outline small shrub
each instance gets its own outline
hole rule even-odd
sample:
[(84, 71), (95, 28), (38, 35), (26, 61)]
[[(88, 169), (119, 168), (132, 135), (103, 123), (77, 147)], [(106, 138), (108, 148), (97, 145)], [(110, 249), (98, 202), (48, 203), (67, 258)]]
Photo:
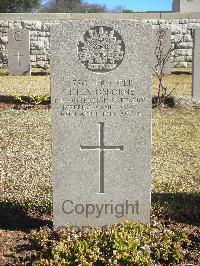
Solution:
[(19, 104), (31, 104), (35, 105), (42, 104), (46, 104), (50, 103), (50, 98), (49, 94), (34, 95), (26, 96), (19, 96), (16, 92), (12, 92), (11, 95), (11, 101), (13, 100), (15, 102)]
[(31, 233), (31, 240), (35, 247), (40, 251), (38, 257), (32, 265), (36, 266), (51, 265), (51, 266), (56, 265), (62, 266), (63, 265), (86, 265), (131, 265), (136, 266), (165, 265), (175, 265), (184, 260), (184, 253), (183, 246), (189, 243), (185, 234), (179, 231), (165, 228), (160, 224), (156, 224), (150, 227), (142, 224), (137, 224), (129, 222), (126, 222), (122, 224), (117, 224), (100, 228), (78, 231), (73, 231), (71, 227), (62, 228), (54, 231), (49, 229)]
[(49, 94), (44, 94), (40, 95), (36, 95), (36, 96), (31, 95), (30, 98), (33, 103), (37, 105), (37, 104), (44, 103), (42, 104), (47, 103), (51, 100), (50, 99)]

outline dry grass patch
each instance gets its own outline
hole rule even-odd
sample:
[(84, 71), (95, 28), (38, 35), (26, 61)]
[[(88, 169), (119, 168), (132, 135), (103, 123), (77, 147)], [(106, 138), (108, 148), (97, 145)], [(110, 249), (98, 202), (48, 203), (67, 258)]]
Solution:
[(1, 186), (1, 201), (6, 202), (12, 202), (15, 204), (21, 204), (26, 209), (32, 210), (35, 209), (39, 209), (44, 212), (51, 210), (51, 195), (52, 197), (51, 188), (52, 190), (50, 177), (51, 167), (51, 147), (50, 124), (50, 112), (46, 110), (35, 111), (37, 110), (25, 111), (5, 110), (0, 112), (0, 125), (1, 147), (0, 164), (1, 174), (0, 178)]
[(195, 193), (200, 192), (200, 162), (199, 158), (200, 152), (200, 147), (199, 143), (200, 135), (200, 109), (186, 109), (182, 108), (180, 109), (156, 109), (153, 113), (153, 148), (152, 152), (153, 158), (152, 164), (153, 184), (153, 190), (156, 192), (190, 192)]
[[(168, 75), (164, 76), (164, 84), (168, 89), (168, 94), (173, 89), (172, 96), (191, 96), (192, 94), (192, 74), (191, 69), (174, 69), (171, 75)], [(155, 97), (157, 95), (158, 81), (155, 75), (154, 75), (152, 79), (152, 93)]]
[(47, 93), (50, 93), (50, 81), (49, 76), (30, 76), (22, 77), (0, 76), (0, 95), (10, 95), (14, 93), (15, 93), (19, 95), (39, 95)]
[[(1, 110), (0, 115), (1, 151), (0, 161), (1, 175), (1, 201), (10, 201), (19, 203), (27, 207), (30, 203), (30, 209), (34, 208), (38, 209), (43, 207), (43, 211), (51, 209), (51, 181), (50, 177), (51, 169), (51, 146), (50, 123), (50, 110), (29, 110), (25, 111), (7, 110)], [(153, 112), (153, 135), (152, 158), (152, 174), (153, 180), (152, 185), (154, 193), (199, 193), (200, 183), (200, 162), (199, 158), (200, 150), (199, 142), (200, 136), (200, 109), (181, 109), (155, 109)]]
[[(44, 76), (38, 75), (42, 73), (37, 69), (33, 71), (34, 76), (22, 77), (15, 77), (7, 75), (7, 70), (0, 70), (0, 95), (10, 95), (15, 92), (19, 95), (27, 96), (32, 95), (39, 95), (43, 94), (50, 93), (50, 76)], [(174, 88), (172, 95), (190, 96), (192, 91), (192, 80), (191, 69), (174, 69), (171, 75), (166, 75), (164, 78), (165, 83), (169, 89), (169, 91)], [(152, 81), (152, 94), (155, 96), (157, 92), (158, 82), (155, 76), (153, 76)]]
[(45, 72), (41, 69), (33, 69), (32, 74), (31, 76), (8, 76), (8, 70), (6, 69), (1, 69), (0, 72), (0, 95), (10, 95), (13, 93), (15, 93), (21, 96), (21, 95), (25, 96), (34, 95), (39, 95), (43, 94), (50, 93), (50, 76), (46, 75), (49, 72)]

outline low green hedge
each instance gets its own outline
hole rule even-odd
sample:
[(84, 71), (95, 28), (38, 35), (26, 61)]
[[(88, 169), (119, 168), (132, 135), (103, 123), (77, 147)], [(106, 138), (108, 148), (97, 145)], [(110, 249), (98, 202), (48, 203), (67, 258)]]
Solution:
[(129, 222), (124, 222), (126, 223), (100, 228), (79, 231), (75, 231), (70, 227), (53, 230), (48, 229), (37, 232), (33, 232), (31, 235), (31, 240), (37, 251), (38, 256), (31, 265), (36, 266), (55, 265), (53, 266), (76, 265), (136, 265), (140, 266), (163, 265), (176, 265), (184, 260), (184, 250), (189, 242), (186, 235), (182, 232), (172, 229), (165, 228), (162, 224), (158, 223), (155, 224), (150, 227), (142, 224), (137, 224)]

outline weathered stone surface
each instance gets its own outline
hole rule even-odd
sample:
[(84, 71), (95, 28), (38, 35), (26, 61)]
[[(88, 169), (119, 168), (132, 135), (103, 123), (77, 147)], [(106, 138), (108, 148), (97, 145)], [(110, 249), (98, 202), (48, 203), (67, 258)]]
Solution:
[(31, 45), (32, 49), (39, 50), (45, 49), (44, 48), (44, 42), (42, 41), (36, 41)]
[(52, 126), (53, 141), (52, 145), (53, 161), (54, 227), (62, 226), (68, 223), (74, 226), (100, 226), (126, 220), (141, 221), (148, 224), (150, 217), (150, 188), (151, 184), (150, 171), (151, 137), (151, 67), (153, 59), (152, 50), (153, 31), (146, 25), (126, 20), (91, 20), (79, 21), (73, 20), (55, 27), (51, 33), (52, 37), (51, 50), (51, 70)]
[(30, 41), (29, 30), (25, 29), (21, 30), (22, 29), (10, 29), (8, 32), (8, 61), (9, 75), (30, 75)]
[(194, 34), (194, 40), (193, 57), (193, 78), (192, 95), (194, 97), (200, 97), (200, 27), (199, 29), (195, 29)]
[(26, 20), (28, 21), (23, 21), (22, 24), (23, 28), (26, 24), (26, 28), (32, 30), (41, 30), (42, 25), (41, 22), (42, 21), (32, 21)]
[(173, 12), (200, 12), (200, 1), (198, 0), (173, 0), (172, 9)]
[(1, 36), (1, 43), (3, 44), (7, 44), (8, 40), (7, 36), (3, 36), (2, 38)]

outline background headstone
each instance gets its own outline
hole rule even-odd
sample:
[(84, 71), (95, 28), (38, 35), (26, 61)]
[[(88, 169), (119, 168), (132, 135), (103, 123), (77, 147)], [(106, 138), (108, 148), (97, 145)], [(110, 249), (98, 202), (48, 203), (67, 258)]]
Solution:
[(13, 76), (17, 75), (21, 76), (22, 75), (30, 75), (30, 41), (29, 30), (25, 29), (9, 29), (8, 32), (8, 63), (9, 75), (13, 75)]
[(150, 219), (150, 190), (151, 184), (150, 169), (151, 147), (151, 76), (153, 31), (146, 25), (126, 20), (92, 20), (78, 21), (74, 20), (54, 27), (51, 33), (52, 39), (51, 47), (52, 121), (53, 184), (54, 227), (69, 224), (76, 226), (100, 226), (120, 222), (125, 220), (140, 221), (148, 223)]
[[(163, 70), (164, 74), (171, 74), (171, 51), (169, 51), (171, 47), (171, 30), (167, 29), (161, 30), (162, 38), (159, 38), (159, 31), (158, 29), (154, 29), (154, 45), (155, 45), (153, 49), (155, 61), (154, 59), (153, 64), (153, 69), (159, 63), (159, 59), (158, 58), (162, 59), (166, 59), (164, 58), (167, 57), (169, 58), (166, 62)], [(161, 51), (161, 57), (156, 58), (160, 53)], [(159, 68), (158, 66), (158, 70), (160, 70)], [(160, 42), (161, 40), (161, 44)]]
[(193, 76), (192, 95), (194, 97), (200, 97), (200, 28), (194, 30), (194, 38), (193, 55), (193, 68), (192, 72)]
[(189, 13), (190, 12), (200, 12), (200, 1), (198, 0), (173, 0), (172, 7), (172, 11), (175, 12)]

